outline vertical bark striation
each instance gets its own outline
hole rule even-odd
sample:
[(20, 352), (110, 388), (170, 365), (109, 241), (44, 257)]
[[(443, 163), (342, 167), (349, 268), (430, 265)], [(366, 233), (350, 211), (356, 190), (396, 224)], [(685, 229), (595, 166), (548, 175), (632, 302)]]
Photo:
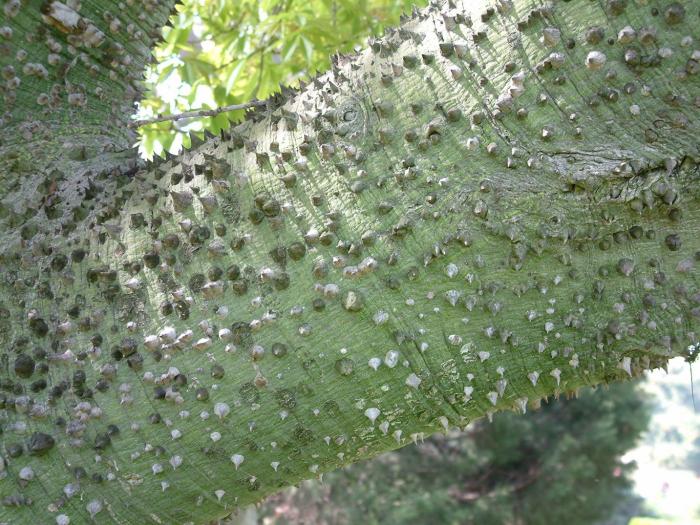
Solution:
[(1, 522), (202, 523), (285, 486), (501, 410), (526, 411), (544, 397), (634, 376), (679, 354), (692, 358), (700, 312), (699, 261), (698, 108), (700, 97), (697, 5), (665, 2), (539, 2), (524, 0), (487, 5), (439, 3), (421, 11), (356, 56), (339, 58), (332, 71), (252, 116), (246, 123), (183, 154), (81, 193), (78, 209), (59, 200), (55, 216), (36, 221), (4, 217), (4, 236), (18, 240), (3, 248), (0, 316), (3, 359)]

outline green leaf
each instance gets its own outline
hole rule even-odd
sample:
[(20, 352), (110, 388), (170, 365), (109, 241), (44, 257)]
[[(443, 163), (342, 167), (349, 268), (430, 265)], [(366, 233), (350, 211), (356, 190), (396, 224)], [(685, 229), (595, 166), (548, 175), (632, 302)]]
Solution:
[(235, 83), (245, 64), (245, 61), (239, 59), (235, 64), (228, 76), (225, 87), (227, 93), (231, 92)]
[(305, 53), (305, 58), (308, 65), (311, 65), (313, 60), (314, 45), (310, 40), (303, 35), (300, 35), (300, 38), (303, 44)]

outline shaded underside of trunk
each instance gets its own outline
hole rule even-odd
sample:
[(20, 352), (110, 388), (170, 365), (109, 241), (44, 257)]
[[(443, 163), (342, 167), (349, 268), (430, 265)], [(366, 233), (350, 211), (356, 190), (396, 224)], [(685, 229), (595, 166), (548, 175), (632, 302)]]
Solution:
[[(691, 357), (700, 313), (698, 143), (700, 98), (697, 3), (521, 1), (484, 5), (439, 3), (419, 12), (356, 56), (339, 58), (330, 71), (296, 93), (285, 95), (232, 131), (155, 165), (139, 166), (130, 150), (56, 155), (49, 162), (15, 163), (2, 174), (0, 344), (3, 352), (1, 522), (192, 523), (225, 515), (285, 486), (501, 410), (525, 410), (549, 395), (628, 378), (678, 355)], [(26, 141), (52, 151), (76, 139), (58, 117), (51, 122), (61, 137)], [(1, 147), (32, 155), (3, 131)]]

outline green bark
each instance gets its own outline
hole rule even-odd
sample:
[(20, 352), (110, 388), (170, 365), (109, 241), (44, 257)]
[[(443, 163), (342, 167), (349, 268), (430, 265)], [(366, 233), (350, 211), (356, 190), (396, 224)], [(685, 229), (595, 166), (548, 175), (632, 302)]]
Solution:
[[(332, 70), (298, 92), (279, 97), (231, 132), (158, 164), (139, 167), (131, 150), (87, 148), (78, 155), (62, 154), (64, 142), (97, 144), (123, 134), (123, 125), (96, 109), (56, 108), (45, 137), (12, 137), (36, 109), (30, 95), (8, 109), (14, 123), (2, 130), (0, 345), (3, 351), (1, 522), (203, 523), (296, 482), (502, 410), (524, 410), (548, 396), (635, 376), (680, 354), (692, 359), (700, 310), (697, 263), (700, 256), (697, 121), (700, 98), (697, 5), (659, 2), (540, 2), (523, 0), (494, 6), (437, 4), (419, 13), (356, 56), (340, 58)], [(11, 63), (31, 20), (59, 40), (67, 36), (37, 15), (41, 2), (29, 2), (3, 23), (14, 30), (1, 66)], [(83, 2), (83, 10), (107, 3)], [(139, 11), (126, 5), (122, 16)]]

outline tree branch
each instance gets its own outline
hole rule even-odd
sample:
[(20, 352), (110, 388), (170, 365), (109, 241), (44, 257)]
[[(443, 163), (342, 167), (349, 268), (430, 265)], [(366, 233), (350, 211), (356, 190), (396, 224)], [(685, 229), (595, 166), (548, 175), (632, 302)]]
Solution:
[[(16, 523), (204, 523), (256, 502), (280, 488), (500, 411), (536, 408), (545, 397), (629, 378), (688, 353), (700, 330), (700, 194), (698, 157), (700, 66), (689, 43), (700, 37), (696, 18), (675, 2), (662, 12), (614, 2), (557, 2), (545, 8), (530, 0), (494, 7), (484, 2), (436, 3), (356, 55), (339, 59), (333, 68), (277, 107), (175, 158), (141, 167), (125, 152), (129, 177), (114, 168), (119, 150), (94, 140), (111, 136), (111, 106), (57, 113), (53, 128), (19, 125), (0, 185), (0, 425), (0, 521)], [(36, 0), (22, 6), (24, 16), (8, 26), (22, 44), (43, 15)], [(649, 55), (630, 45), (627, 24), (638, 29), (640, 42), (669, 42), (673, 53)], [(16, 64), (24, 83), (47, 86), (40, 67)], [(53, 23), (72, 24), (76, 18), (55, 1)], [(77, 38), (58, 29), (53, 38), (71, 46)], [(55, 164), (40, 164), (48, 143)]]
[(265, 101), (256, 100), (244, 103), (231, 105), (212, 109), (202, 109), (170, 115), (159, 115), (151, 119), (147, 119), (135, 120), (128, 124), (129, 128), (136, 128), (155, 123), (169, 121), (177, 121), (192, 118), (211, 117), (216, 116), (222, 113), (231, 111), (248, 109), (259, 106), (265, 105)]

